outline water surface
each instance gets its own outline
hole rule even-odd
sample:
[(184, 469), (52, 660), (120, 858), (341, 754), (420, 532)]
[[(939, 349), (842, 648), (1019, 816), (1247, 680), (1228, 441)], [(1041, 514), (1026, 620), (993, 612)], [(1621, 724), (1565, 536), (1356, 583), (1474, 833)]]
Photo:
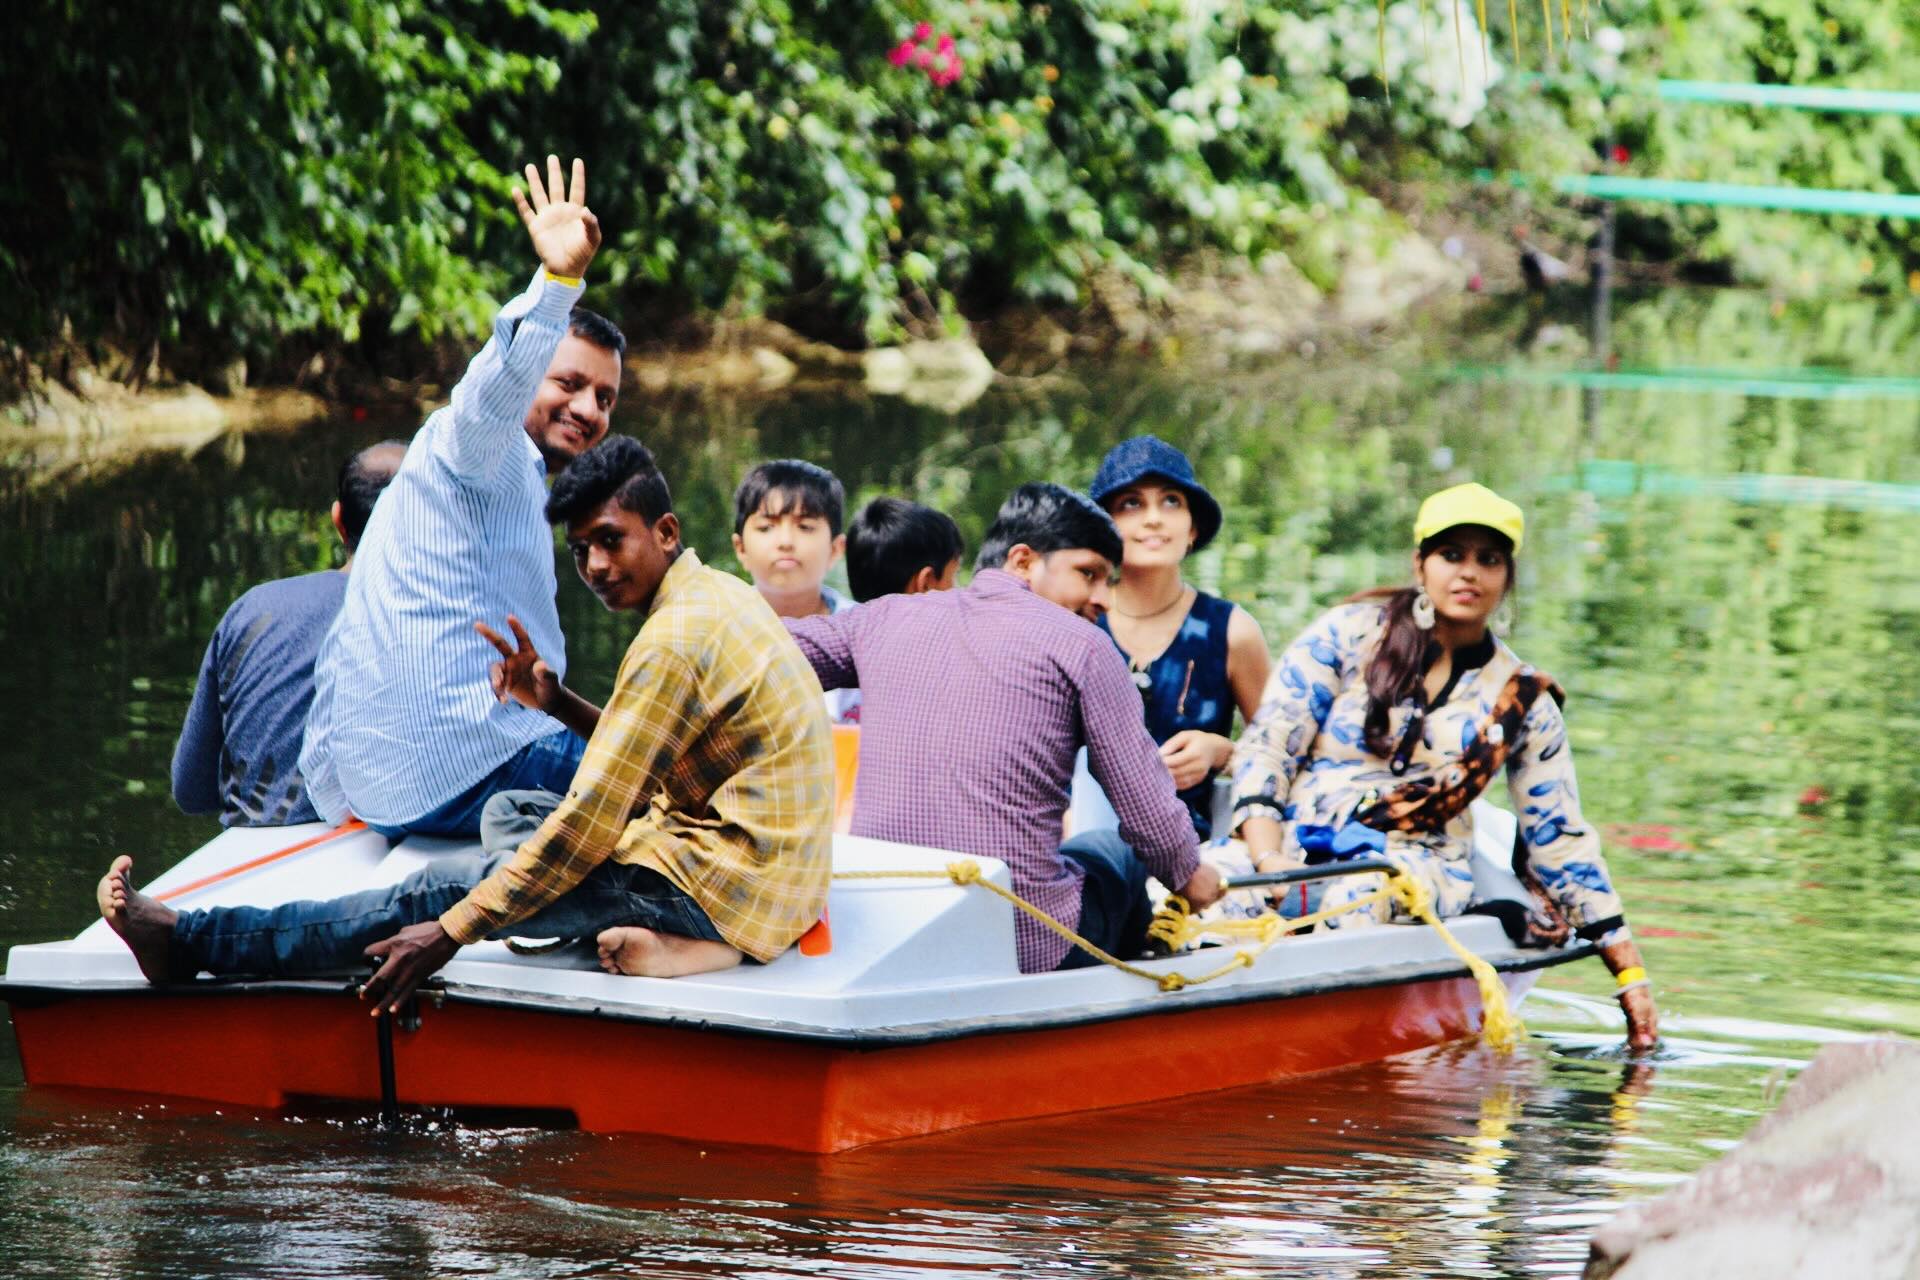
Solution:
[[(726, 566), (730, 486), (754, 459), (797, 454), (833, 465), (856, 497), (901, 492), (952, 510), (974, 544), (1004, 492), (1026, 478), (1083, 483), (1113, 440), (1151, 430), (1186, 446), (1228, 512), (1225, 534), (1192, 566), (1195, 580), (1250, 607), (1277, 647), (1326, 603), (1406, 573), (1405, 533), (1420, 495), (1466, 477), (1492, 483), (1529, 509), (1514, 645), (1565, 684), (1582, 787), (1659, 985), (1668, 1043), (1651, 1063), (1627, 1062), (1597, 961), (1553, 972), (1525, 1010), (1535, 1037), (1511, 1060), (1461, 1046), (1312, 1079), (1139, 1110), (988, 1128), (816, 1159), (427, 1116), (390, 1135), (351, 1115), (277, 1115), (21, 1088), (12, 1052), (0, 1056), (0, 1275), (203, 1276), (1027, 1275), (1574, 1275), (1593, 1223), (1693, 1171), (1734, 1141), (1823, 1040), (1920, 1026), (1920, 973), (1903, 906), (1920, 848), (1920, 404), (1891, 382), (1850, 394), (1758, 395), (1657, 385), (1590, 393), (1540, 376), (1577, 361), (1545, 316), (1518, 309), (1439, 317), (1425, 333), (1374, 347), (1246, 365), (1193, 367), (1151, 353), (1078, 378), (1009, 384), (954, 418), (878, 399), (691, 405), (629, 399), (617, 419), (661, 454), (693, 545)], [(114, 851), (163, 866), (210, 835), (167, 800), (167, 764), (205, 640), (226, 605), (252, 583), (333, 563), (325, 509), (344, 452), (415, 424), (346, 417), (332, 425), (135, 458), (85, 449), (53, 479), (18, 472), (0, 482), (0, 696), (8, 709), (0, 765), (17, 798), (13, 838), (0, 847), (0, 946), (73, 933), (90, 918), (91, 884)], [(1627, 366), (1826, 371), (1831, 377), (1896, 377), (1913, 347), (1911, 311), (1847, 302), (1786, 310), (1743, 295), (1674, 293), (1623, 306), (1615, 336)], [(631, 633), (563, 570), (560, 598), (577, 683), (601, 694)], [(1511, 367), (1508, 379), (1453, 377), (1457, 364)]]

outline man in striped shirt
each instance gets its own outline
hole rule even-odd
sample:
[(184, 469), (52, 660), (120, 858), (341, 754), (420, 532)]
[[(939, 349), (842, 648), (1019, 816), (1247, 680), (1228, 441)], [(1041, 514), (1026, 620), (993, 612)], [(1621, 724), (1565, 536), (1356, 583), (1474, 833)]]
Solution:
[(548, 156), (546, 186), (534, 166), (527, 165), (528, 193), (515, 192), (516, 204), (542, 267), (527, 290), (501, 310), (491, 338), (454, 389), (450, 404), (428, 417), (369, 522), (339, 616), (321, 646), (299, 765), (313, 806), (329, 822), (356, 815), (384, 834), (476, 835), (480, 808), (492, 793), (513, 787), (565, 791), (586, 744), (578, 727), (492, 695), (487, 682), (493, 651), (473, 623), (516, 615), (556, 674), (565, 671), (565, 648), (558, 617), (551, 528), (543, 518), (548, 476), (604, 436), (619, 387), (624, 338), (609, 321), (574, 306), (602, 234), (585, 201), (584, 164), (574, 160), (571, 192), (564, 188), (559, 158)]
[(499, 696), (554, 711), (570, 700), (592, 735), (565, 797), (518, 849), (444, 854), (396, 884), (328, 900), (178, 912), (131, 889), (131, 858), (117, 858), (97, 889), (101, 912), (153, 982), (214, 974), (297, 975), (348, 970), (364, 956), (384, 962), (361, 994), (392, 1011), (464, 944), (513, 932), (598, 939), (607, 971), (668, 978), (777, 957), (820, 918), (831, 874), (834, 781), (831, 733), (816, 681), (769, 606), (752, 588), (683, 547), (667, 484), (645, 447), (616, 435), (585, 454), (559, 478), (546, 510), (564, 525), (580, 576), (607, 608), (643, 616), (604, 711), (564, 690), (516, 625), (517, 645), (491, 635), (503, 658), (494, 684)]

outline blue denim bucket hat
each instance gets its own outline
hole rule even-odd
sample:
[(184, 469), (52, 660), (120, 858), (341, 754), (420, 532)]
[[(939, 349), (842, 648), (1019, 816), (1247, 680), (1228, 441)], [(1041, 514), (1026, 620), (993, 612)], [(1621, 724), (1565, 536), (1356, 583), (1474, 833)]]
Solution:
[(1113, 493), (1150, 478), (1174, 485), (1186, 494), (1192, 511), (1196, 535), (1192, 550), (1198, 552), (1211, 542), (1221, 527), (1223, 516), (1219, 505), (1206, 488), (1197, 481), (1190, 461), (1182, 451), (1150, 434), (1129, 438), (1114, 446), (1103, 459), (1090, 486), (1089, 496), (1104, 509)]

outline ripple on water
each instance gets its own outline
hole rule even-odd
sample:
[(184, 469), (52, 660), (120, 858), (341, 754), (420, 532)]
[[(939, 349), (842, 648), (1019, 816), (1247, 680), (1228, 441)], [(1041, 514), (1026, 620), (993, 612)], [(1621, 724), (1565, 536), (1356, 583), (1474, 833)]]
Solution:
[(1255, 1274), (1277, 1267), (1312, 1276), (1577, 1274), (1590, 1230), (1624, 1203), (1683, 1178), (1750, 1123), (1783, 1044), (1773, 1027), (1764, 1041), (1680, 1040), (1656, 1060), (1615, 1060), (1597, 1035), (1540, 1034), (1509, 1059), (1475, 1046), (1454, 1046), (1368, 1067), (1146, 1108), (979, 1129), (818, 1158), (564, 1131), (484, 1129), (445, 1118), (391, 1135), (364, 1124), (50, 1095), (10, 1094), (12, 1141), (0, 1161), (0, 1273), (81, 1277), (243, 1274), (266, 1258), (292, 1277), (729, 1275), (812, 1276)]

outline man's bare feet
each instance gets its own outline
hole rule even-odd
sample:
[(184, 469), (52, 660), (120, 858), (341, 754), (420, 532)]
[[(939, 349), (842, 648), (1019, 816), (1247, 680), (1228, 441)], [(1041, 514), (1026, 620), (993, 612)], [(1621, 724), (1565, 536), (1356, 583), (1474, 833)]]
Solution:
[(165, 984), (170, 977), (168, 962), (172, 932), (178, 914), (156, 900), (133, 890), (131, 883), (132, 858), (122, 855), (115, 859), (97, 886), (97, 902), (103, 919), (131, 950), (143, 974), (154, 984)]
[(724, 943), (669, 934), (638, 926), (623, 926), (604, 930), (597, 937), (600, 966), (609, 973), (631, 976), (674, 977), (722, 970), (739, 964), (743, 957), (740, 951)]

